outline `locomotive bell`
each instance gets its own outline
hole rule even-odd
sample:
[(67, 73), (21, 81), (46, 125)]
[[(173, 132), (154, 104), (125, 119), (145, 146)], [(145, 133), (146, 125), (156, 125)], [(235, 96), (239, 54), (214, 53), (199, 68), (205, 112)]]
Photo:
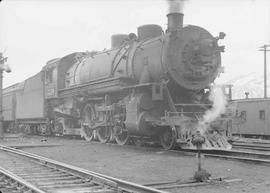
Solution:
[(126, 34), (115, 34), (111, 36), (111, 47), (114, 48), (120, 47), (128, 38), (128, 35)]

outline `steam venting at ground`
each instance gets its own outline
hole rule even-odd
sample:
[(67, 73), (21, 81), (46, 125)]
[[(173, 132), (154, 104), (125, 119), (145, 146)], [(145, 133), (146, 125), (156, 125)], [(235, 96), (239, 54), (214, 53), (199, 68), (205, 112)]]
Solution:
[(169, 13), (183, 13), (184, 6), (184, 2), (187, 0), (168, 0), (169, 8)]
[(203, 121), (208, 123), (213, 121), (221, 114), (225, 112), (226, 108), (227, 101), (223, 91), (221, 87), (213, 87), (213, 88), (211, 91), (209, 99), (213, 102), (213, 107), (212, 109), (207, 111), (203, 118)]
[(204, 134), (206, 130), (206, 125), (210, 124), (212, 122), (217, 118), (223, 113), (225, 112), (226, 108), (227, 101), (223, 91), (221, 87), (216, 86), (212, 88), (210, 93), (209, 100), (214, 103), (213, 104), (212, 108), (207, 111), (206, 112), (203, 117), (200, 123), (199, 122), (199, 127), (201, 134)]

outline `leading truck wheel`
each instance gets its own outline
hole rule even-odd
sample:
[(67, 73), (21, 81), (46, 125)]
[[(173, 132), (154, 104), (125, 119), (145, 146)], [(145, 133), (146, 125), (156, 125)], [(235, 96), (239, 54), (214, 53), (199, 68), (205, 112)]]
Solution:
[(92, 141), (94, 137), (94, 131), (91, 127), (92, 124), (93, 126), (93, 122), (95, 114), (93, 107), (89, 104), (84, 107), (82, 115), (82, 134), (81, 134), (83, 138), (87, 141)]
[(123, 128), (122, 126), (115, 126), (113, 129), (114, 134), (116, 143), (119, 145), (124, 145), (128, 144), (129, 138), (128, 131)]
[(171, 129), (165, 129), (165, 130), (161, 132), (159, 137), (161, 146), (166, 150), (169, 150), (174, 148), (176, 144), (176, 133), (173, 129), (169, 128)]
[(97, 129), (97, 136), (98, 140), (102, 143), (106, 143), (110, 141), (112, 133), (111, 128), (107, 127), (101, 127)]

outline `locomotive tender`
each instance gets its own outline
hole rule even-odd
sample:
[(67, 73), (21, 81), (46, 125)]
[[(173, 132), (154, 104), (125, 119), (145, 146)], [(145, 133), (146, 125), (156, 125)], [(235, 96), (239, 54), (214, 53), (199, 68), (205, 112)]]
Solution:
[[(137, 35), (132, 33), (128, 35), (120, 34), (112, 35), (112, 48), (99, 52), (79, 52), (70, 54), (64, 57), (51, 60), (43, 68), (41, 72), (22, 83), (15, 85), (18, 89), (12, 92), (17, 104), (12, 106), (17, 108), (13, 119), (18, 127), (22, 127), (28, 131), (48, 132), (61, 135), (82, 135), (87, 141), (95, 138), (104, 143), (114, 140), (122, 146), (132, 139), (135, 142), (150, 140), (158, 141), (166, 149), (174, 148), (175, 143), (184, 147), (193, 147), (191, 140), (194, 133), (197, 129), (199, 120), (209, 107), (208, 90), (210, 86), (221, 71), (221, 54), (224, 50), (223, 46), (218, 46), (218, 40), (224, 38), (224, 33), (220, 33), (219, 37), (214, 37), (206, 30), (200, 27), (191, 25), (183, 26), (183, 13), (168, 13), (168, 29), (164, 32), (160, 26), (151, 24), (138, 27)], [(214, 131), (209, 124), (206, 134), (206, 148), (224, 148), (226, 143), (219, 128)]]

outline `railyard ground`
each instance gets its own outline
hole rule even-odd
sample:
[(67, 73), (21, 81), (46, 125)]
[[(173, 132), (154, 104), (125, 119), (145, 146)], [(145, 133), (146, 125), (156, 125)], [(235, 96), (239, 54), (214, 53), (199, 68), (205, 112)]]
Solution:
[[(119, 146), (112, 144), (102, 144), (95, 142), (87, 142), (83, 140), (67, 138), (47, 138), (36, 136), (7, 137), (0, 142), (2, 145), (29, 145), (23, 150), (41, 155), (53, 159), (93, 171), (118, 178), (142, 184), (165, 181), (174, 181), (178, 180), (183, 181), (187, 180), (192, 177), (197, 168), (197, 158), (193, 156), (188, 156), (175, 154), (157, 149), (149, 148), (144, 148), (132, 146)], [(226, 177), (233, 179), (241, 179), (242, 181), (212, 185), (183, 188), (177, 190), (177, 192), (204, 193), (225, 193), (232, 192), (239, 193), (247, 192), (266, 193), (270, 192), (270, 165), (262, 165), (250, 164), (241, 162), (210, 158), (203, 158), (203, 168), (210, 172), (213, 178)], [(42, 145), (38, 147), (34, 145)]]

